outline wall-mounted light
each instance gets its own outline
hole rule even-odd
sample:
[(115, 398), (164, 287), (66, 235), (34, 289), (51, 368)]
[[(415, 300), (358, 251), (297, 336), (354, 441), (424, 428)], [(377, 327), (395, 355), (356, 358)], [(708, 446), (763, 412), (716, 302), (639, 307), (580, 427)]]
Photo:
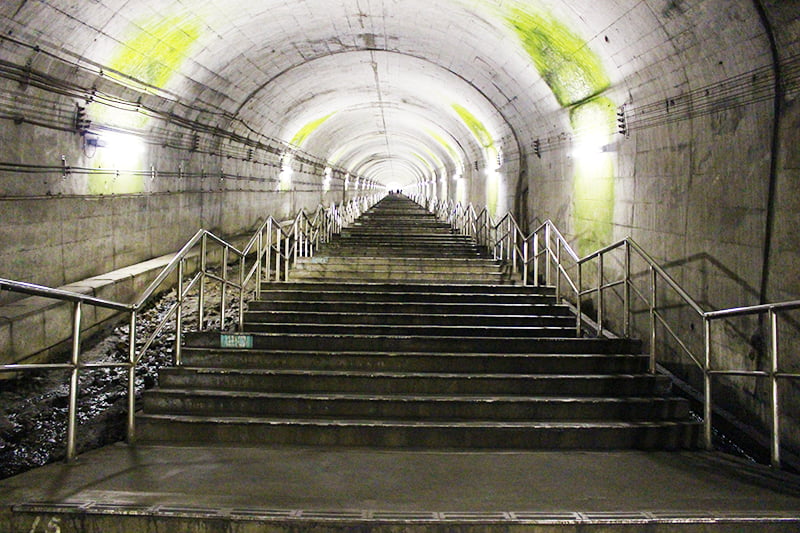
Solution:
[(134, 170), (139, 169), (142, 165), (142, 157), (145, 151), (145, 145), (142, 139), (137, 136), (123, 133), (107, 131), (104, 131), (97, 134), (94, 141), (98, 148), (103, 148), (102, 158), (105, 167), (123, 170)]
[(281, 169), (279, 176), (278, 191), (287, 191), (291, 190), (292, 184), (292, 169), (293, 155), (291, 152), (287, 152), (283, 155)]
[(329, 193), (332, 180), (333, 171), (331, 167), (327, 167), (324, 169), (323, 180), (323, 193)]

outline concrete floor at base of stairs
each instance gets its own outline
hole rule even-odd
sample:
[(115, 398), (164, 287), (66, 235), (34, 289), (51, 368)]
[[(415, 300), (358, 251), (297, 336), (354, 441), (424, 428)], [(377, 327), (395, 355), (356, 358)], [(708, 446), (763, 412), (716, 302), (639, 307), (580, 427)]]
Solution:
[(395, 512), (423, 518), (473, 513), (489, 516), (522, 516), (537, 513), (565, 516), (617, 515), (631, 517), (726, 516), (788, 518), (800, 519), (800, 477), (744, 462), (726, 455), (701, 452), (551, 452), (411, 451), (293, 447), (253, 448), (217, 447), (134, 446), (119, 444), (82, 454), (76, 462), (49, 465), (0, 482), (0, 514), (42, 503), (70, 508), (98, 506), (123, 512), (127, 509), (162, 511), (169, 509), (214, 514), (235, 509), (293, 516), (388, 516)]

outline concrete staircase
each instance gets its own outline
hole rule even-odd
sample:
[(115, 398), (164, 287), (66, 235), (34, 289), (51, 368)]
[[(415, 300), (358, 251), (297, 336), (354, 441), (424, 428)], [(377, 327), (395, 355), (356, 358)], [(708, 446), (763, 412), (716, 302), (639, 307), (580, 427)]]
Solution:
[(689, 418), (688, 403), (671, 395), (666, 377), (647, 374), (647, 361), (637, 340), (578, 338), (570, 309), (556, 302), (552, 289), (519, 286), (467, 238), (456, 236), (417, 205), (401, 196), (388, 196), (316, 257), (299, 263), (291, 282), (265, 284), (261, 300), (250, 304), (245, 320), (244, 348), (222, 348), (220, 333), (188, 334), (181, 367), (162, 369), (158, 389), (147, 392), (137, 422), (139, 442), (174, 443), (286, 444), (418, 448), (555, 449), (670, 449), (694, 447), (699, 426)]
[(452, 284), (498, 284), (513, 283), (501, 264), (493, 260), (469, 237), (453, 233), (449, 225), (439, 221), (422, 207), (401, 196), (388, 196), (356, 221), (352, 226), (343, 230), (341, 236), (326, 247), (325, 252), (312, 258), (300, 258), (289, 276), (293, 280), (311, 282), (327, 281), (350, 282), (399, 282), (423, 284), (441, 282)]

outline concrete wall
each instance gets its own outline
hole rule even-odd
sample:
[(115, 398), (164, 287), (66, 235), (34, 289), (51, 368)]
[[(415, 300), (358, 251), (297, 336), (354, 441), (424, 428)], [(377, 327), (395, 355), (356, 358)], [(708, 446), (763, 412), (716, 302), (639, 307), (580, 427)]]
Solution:
[[(0, 174), (0, 214), (0, 276), (50, 286), (59, 286), (176, 251), (201, 227), (226, 237), (253, 231), (268, 215), (280, 220), (290, 218), (301, 209), (313, 211), (320, 203), (329, 204), (343, 201), (343, 184), (335, 178), (328, 193), (323, 192), (322, 172), (307, 165), (295, 165), (290, 191), (278, 191), (280, 169), (275, 162), (260, 163), (211, 154), (141, 143), (139, 155), (117, 168), (102, 152), (108, 148), (87, 147), (85, 136), (30, 124), (3, 121), (0, 130), (0, 160), (8, 165)], [(2, 292), (0, 303), (12, 301), (19, 297)], [(38, 91), (37, 96), (55, 98)]]
[[(669, 25), (654, 30), (658, 54), (634, 57), (631, 64), (617, 64), (621, 76), (607, 95), (627, 108), (629, 135), (616, 135), (608, 147), (614, 175), (601, 177), (593, 194), (598, 209), (579, 212), (577, 205), (580, 159), (574, 138), (554, 145), (540, 157), (528, 155), (529, 186), (532, 192), (527, 209), (541, 219), (552, 218), (583, 255), (629, 235), (642, 245), (707, 311), (800, 298), (797, 226), (800, 214), (798, 168), (798, 109), (792, 89), (797, 83), (793, 72), (797, 50), (797, 3), (769, 2), (766, 10), (777, 37), (778, 50), (783, 63), (783, 85), (791, 91), (782, 100), (775, 197), (770, 204), (772, 136), (775, 123), (772, 60), (768, 33), (753, 2), (731, 2), (719, 9), (691, 9), (691, 17), (673, 13)], [(766, 348), (767, 332), (759, 319), (747, 317), (714, 324), (713, 336), (714, 368), (768, 369)], [(748, 378), (714, 378), (716, 400), (742, 419), (766, 432), (769, 427), (769, 389), (767, 381)], [(658, 291), (661, 311), (698, 357), (703, 357), (702, 320), (672, 292), (662, 286)], [(701, 389), (700, 373), (682, 350), (660, 328), (658, 350), (660, 361)], [(800, 362), (797, 349), (800, 336), (800, 314), (795, 312), (781, 320), (782, 371), (797, 372)], [(800, 447), (798, 384), (786, 381), (782, 406), (784, 412), (783, 444)], [(638, 336), (648, 338), (649, 318), (644, 303), (635, 305), (634, 324)], [(553, 130), (542, 133), (542, 138), (555, 138), (568, 129), (567, 109), (552, 115)], [(611, 231), (585, 232), (585, 228), (604, 225), (602, 203), (613, 203)], [(620, 255), (606, 265), (606, 282), (621, 274), (623, 259)], [(607, 35), (621, 34), (637, 21), (627, 17), (606, 30)], [(634, 261), (634, 271), (642, 273), (636, 283), (645, 294), (650, 286), (642, 262)], [(620, 293), (607, 299), (608, 311), (619, 311), (622, 302)], [(587, 284), (597, 281), (594, 269), (584, 273)], [(618, 331), (622, 323), (609, 312), (606, 317)], [(586, 300), (590, 310), (597, 303)], [(766, 246), (772, 251), (765, 261)]]

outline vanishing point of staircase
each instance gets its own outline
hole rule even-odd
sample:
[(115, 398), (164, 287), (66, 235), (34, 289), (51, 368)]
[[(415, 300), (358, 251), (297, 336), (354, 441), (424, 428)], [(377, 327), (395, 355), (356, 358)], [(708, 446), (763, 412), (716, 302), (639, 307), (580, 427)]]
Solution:
[(521, 286), (471, 239), (457, 234), (407, 197), (390, 194), (312, 258), (299, 259), (290, 282), (264, 283), (261, 300), (250, 303), (244, 326), (252, 345), (244, 348), (220, 348), (220, 334), (198, 333), (187, 336), (182, 366), (162, 369), (157, 389), (147, 392), (137, 424), (139, 442), (172, 443), (284, 444), (421, 448), (555, 449), (675, 449), (695, 446), (699, 425), (690, 419), (687, 401), (671, 396), (668, 378), (647, 373), (648, 361), (636, 339), (577, 338), (573, 313), (557, 301), (551, 288)]

